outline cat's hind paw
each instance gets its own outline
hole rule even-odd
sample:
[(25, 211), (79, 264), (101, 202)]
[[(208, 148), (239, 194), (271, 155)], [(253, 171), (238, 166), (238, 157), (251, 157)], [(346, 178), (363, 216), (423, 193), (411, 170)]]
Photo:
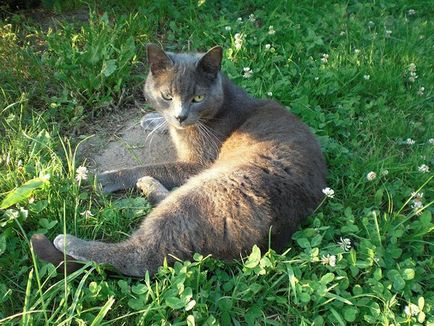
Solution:
[(83, 255), (83, 251), (85, 251), (87, 246), (86, 243), (87, 241), (78, 238), (74, 236), (68, 234), (64, 235), (65, 234), (60, 234), (54, 239), (53, 244), (59, 251), (64, 252), (68, 255), (77, 260), (84, 261), (90, 261)]

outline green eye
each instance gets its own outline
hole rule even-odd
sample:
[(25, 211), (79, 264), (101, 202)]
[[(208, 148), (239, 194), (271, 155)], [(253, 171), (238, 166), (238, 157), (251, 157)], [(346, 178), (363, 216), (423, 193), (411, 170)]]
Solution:
[(193, 102), (197, 102), (196, 103), (200, 102), (204, 100), (205, 96), (201, 95), (197, 95), (193, 97)]
[(171, 101), (172, 99), (172, 95), (168, 93), (161, 93), (161, 95), (164, 100)]

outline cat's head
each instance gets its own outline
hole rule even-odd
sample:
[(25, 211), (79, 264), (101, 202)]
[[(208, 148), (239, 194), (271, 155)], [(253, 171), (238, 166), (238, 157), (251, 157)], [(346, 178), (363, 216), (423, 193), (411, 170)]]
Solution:
[(222, 77), (220, 71), (222, 56), (222, 47), (214, 47), (204, 54), (200, 53), (190, 54), (165, 52), (155, 44), (147, 44), (147, 56), (150, 69), (144, 89), (146, 99), (166, 120), (172, 126), (178, 129), (184, 129), (213, 118), (220, 108), (223, 102)]

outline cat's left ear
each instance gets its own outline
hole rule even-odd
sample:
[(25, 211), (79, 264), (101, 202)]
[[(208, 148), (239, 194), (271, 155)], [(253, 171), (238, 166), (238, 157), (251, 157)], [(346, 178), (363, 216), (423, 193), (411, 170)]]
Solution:
[(222, 47), (218, 46), (216, 46), (212, 48), (200, 58), (197, 64), (198, 69), (207, 74), (208, 74), (214, 78), (215, 78), (220, 70), (222, 61), (223, 51)]
[(171, 67), (173, 64), (173, 62), (165, 52), (158, 46), (154, 44), (150, 43), (146, 45), (147, 51), (147, 57), (148, 63), (150, 66), (151, 71), (153, 75), (157, 75)]

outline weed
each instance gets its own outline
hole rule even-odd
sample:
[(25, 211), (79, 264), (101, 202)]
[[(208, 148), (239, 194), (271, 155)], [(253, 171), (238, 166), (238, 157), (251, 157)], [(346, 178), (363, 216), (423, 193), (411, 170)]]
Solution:
[[(433, 26), (430, 22), (434, 7), (429, 1), (420, 1), (409, 6), (408, 1), (298, 2), (252, 0), (247, 2), (183, 1), (176, 4), (169, 2), (103, 1), (90, 8), (89, 21), (81, 26), (64, 21), (46, 31), (17, 14), (0, 22), (0, 296), (0, 324), (128, 324), (135, 325), (164, 324), (211, 325), (222, 324), (313, 325), (338, 324), (431, 325), (434, 300), (432, 216), (434, 135), (432, 48)], [(330, 170), (328, 186), (323, 203), (298, 231), (284, 253), (262, 252), (254, 246), (250, 255), (238, 262), (225, 262), (196, 254), (191, 261), (178, 261), (172, 268), (164, 264), (152, 279), (110, 278), (100, 266), (90, 263), (75, 273), (67, 276), (35, 258), (28, 240), (33, 233), (44, 233), (51, 238), (66, 231), (88, 239), (123, 240), (151, 208), (146, 199), (129, 192), (123, 198), (106, 197), (83, 178), (85, 170), (76, 169), (87, 164), (74, 155), (80, 140), (64, 137), (67, 130), (79, 123), (86, 124), (103, 110), (119, 109), (124, 88), (127, 95), (143, 82), (144, 42), (159, 41), (169, 50), (203, 50), (220, 43), (225, 49), (224, 71), (236, 82), (255, 96), (277, 99), (306, 122), (320, 139)]]

